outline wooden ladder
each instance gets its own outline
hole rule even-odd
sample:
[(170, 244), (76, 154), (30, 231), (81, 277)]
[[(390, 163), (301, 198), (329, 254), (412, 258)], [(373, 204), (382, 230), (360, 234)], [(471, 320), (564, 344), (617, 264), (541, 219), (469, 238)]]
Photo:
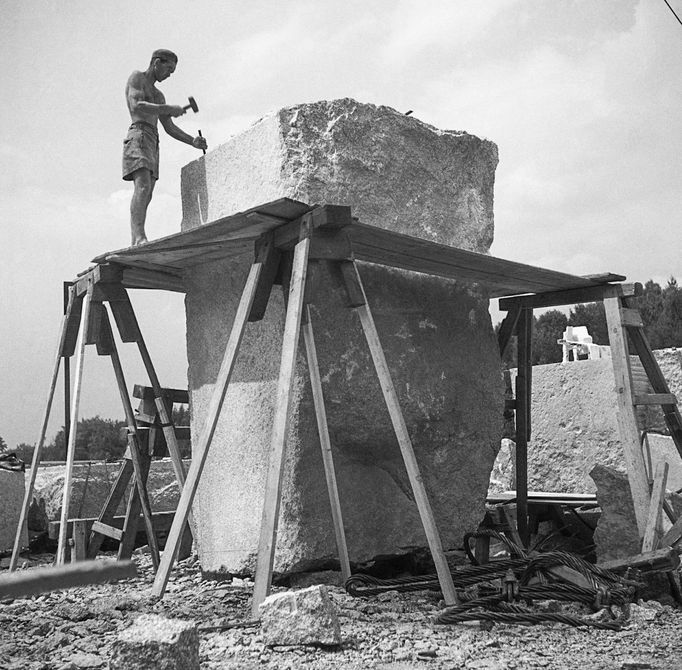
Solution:
[[(136, 429), (134, 433), (127, 427), (128, 448), (116, 479), (97, 520), (92, 525), (85, 553), (85, 558), (95, 558), (106, 537), (119, 541), (118, 560), (126, 560), (131, 558), (137, 533), (142, 502), (137, 487), (133, 488), (127, 506), (123, 525), (121, 529), (114, 522), (115, 515), (135, 472), (135, 462), (132, 456), (134, 437), (136, 433), (139, 449), (139, 459), (142, 470), (142, 479), (146, 488), (152, 457), (165, 455), (158, 430), (165, 428), (162, 417), (159, 415), (154, 388), (135, 384), (132, 396), (141, 400), (135, 413)], [(172, 407), (174, 403), (188, 403), (189, 399), (187, 390), (163, 388), (162, 394), (167, 416), (172, 416)], [(179, 552), (179, 558), (186, 558), (191, 553), (192, 535), (187, 525)], [(181, 431), (178, 427), (172, 426), (176, 439)], [(156, 538), (156, 523), (152, 512), (152, 524)]]
[[(628, 463), (628, 472), (639, 533), (642, 538), (642, 552), (652, 551), (661, 546), (671, 546), (682, 538), (682, 517), (676, 520), (665, 502), (665, 492), (669, 463), (660, 462), (655, 471), (647, 473), (641, 453), (644, 434), (640, 430), (637, 419), (637, 408), (643, 406), (661, 406), (665, 422), (679, 454), (682, 458), (682, 418), (677, 406), (677, 399), (670, 389), (647, 340), (640, 312), (631, 305), (632, 299), (627, 297), (604, 298), (618, 399), (619, 427)], [(630, 342), (639, 359), (653, 393), (641, 393), (634, 382), (629, 347)], [(665, 509), (674, 526), (662, 538), (661, 525), (662, 512)]]

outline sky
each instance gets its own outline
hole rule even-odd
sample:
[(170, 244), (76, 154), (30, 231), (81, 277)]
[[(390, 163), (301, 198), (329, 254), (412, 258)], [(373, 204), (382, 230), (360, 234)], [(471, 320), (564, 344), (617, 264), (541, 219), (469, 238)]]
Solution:
[[(682, 136), (680, 132), (682, 29), (663, 0), (420, 0), (290, 0), (286, 1), (230, 0), (95, 3), (88, 0), (4, 0), (0, 30), (0, 87), (3, 97), (0, 143), (0, 282), (0, 434), (10, 447), (37, 441), (45, 409), (62, 314), (62, 283), (88, 268), (93, 256), (128, 245), (131, 186), (120, 178), (121, 147), (129, 122), (124, 96), (125, 81), (134, 69), (145, 70), (152, 50), (169, 47), (181, 56), (175, 74), (160, 86), (170, 104), (186, 104), (187, 95), (195, 96), (201, 113), (180, 117), (178, 125), (192, 134), (200, 127), (210, 146), (218, 145), (268, 113), (291, 104), (348, 97), (405, 111), (438, 128), (464, 130), (497, 143), (500, 159), (496, 174), (494, 255), (576, 274), (618, 272), (632, 281), (682, 279), (680, 171)], [(130, 295), (163, 386), (187, 388), (183, 295), (133, 290)], [(180, 169), (196, 157), (196, 150), (161, 134), (161, 174), (147, 218), (147, 236), (152, 239), (180, 231)], [(80, 417), (123, 418), (110, 363), (86, 348)], [(147, 381), (134, 344), (120, 346), (128, 386)], [(48, 443), (64, 420), (60, 377), (47, 436)], [(682, 0), (668, 0), (681, 17)]]

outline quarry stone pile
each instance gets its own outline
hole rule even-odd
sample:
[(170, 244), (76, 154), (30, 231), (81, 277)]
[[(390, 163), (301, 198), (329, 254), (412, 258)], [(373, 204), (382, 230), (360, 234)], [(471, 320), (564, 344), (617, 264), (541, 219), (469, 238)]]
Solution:
[[(487, 252), (493, 238), (493, 188), (497, 154), (496, 145), (463, 132), (440, 130), (390, 109), (346, 99), (287, 107), (258, 121), (252, 127), (182, 170), (183, 230), (286, 196), (309, 203), (345, 204), (364, 223), (479, 252)], [(459, 546), (464, 532), (474, 529), (482, 517), (489, 474), (500, 443), (503, 402), (501, 367), (484, 292), (474, 287), (419, 274), (362, 264), (361, 274), (445, 548)], [(410, 486), (357, 317), (344, 307), (337, 286), (323, 270), (316, 279), (318, 299), (311, 310), (351, 561), (362, 561), (427, 545)], [(276, 286), (263, 321), (249, 324), (195, 503), (200, 559), (205, 571), (250, 572), (254, 567), (261, 517), (284, 320), (283, 298)], [(284, 478), (275, 571), (296, 570), (337, 556), (304, 351), (299, 351)], [(187, 276), (187, 341), (194, 444), (204, 421), (236, 307), (253, 255), (192, 267)]]

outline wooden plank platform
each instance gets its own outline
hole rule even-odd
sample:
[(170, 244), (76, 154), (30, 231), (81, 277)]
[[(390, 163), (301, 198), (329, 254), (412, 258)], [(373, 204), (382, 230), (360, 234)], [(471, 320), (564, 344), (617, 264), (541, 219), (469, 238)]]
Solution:
[[(492, 297), (588, 288), (624, 280), (623, 276), (609, 273), (582, 277), (519, 263), (424, 240), (349, 219), (342, 228), (350, 241), (354, 257), (358, 260), (485, 285)], [(93, 259), (97, 264), (114, 263), (121, 267), (123, 285), (129, 288), (158, 288), (176, 291), (184, 290), (183, 271), (198, 264), (237, 257), (253, 249), (255, 241), (262, 235), (283, 227), (310, 211), (318, 211), (306, 204), (285, 197), (241, 213), (231, 215), (193, 229), (168, 236), (140, 246), (105, 253)], [(334, 221), (326, 225), (331, 230), (340, 230)], [(282, 245), (287, 236), (280, 236)]]

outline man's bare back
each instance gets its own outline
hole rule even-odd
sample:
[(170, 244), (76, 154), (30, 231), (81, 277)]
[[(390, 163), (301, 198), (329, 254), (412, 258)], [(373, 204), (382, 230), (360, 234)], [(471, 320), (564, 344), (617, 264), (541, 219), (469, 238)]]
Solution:
[(182, 106), (166, 104), (165, 98), (155, 84), (168, 78), (175, 70), (177, 63), (177, 56), (168, 50), (158, 50), (153, 53), (149, 67), (145, 72), (134, 71), (128, 79), (125, 92), (127, 104), (132, 122), (124, 142), (123, 163), (123, 179), (133, 181), (135, 186), (131, 203), (131, 242), (133, 246), (144, 243), (147, 239), (144, 230), (147, 208), (151, 200), (155, 183), (158, 178), (158, 139), (157, 123), (159, 119), (167, 134), (177, 140), (200, 149), (206, 150), (206, 140), (201, 136), (193, 137), (182, 130), (173, 123), (172, 118), (181, 116), (186, 112)]

